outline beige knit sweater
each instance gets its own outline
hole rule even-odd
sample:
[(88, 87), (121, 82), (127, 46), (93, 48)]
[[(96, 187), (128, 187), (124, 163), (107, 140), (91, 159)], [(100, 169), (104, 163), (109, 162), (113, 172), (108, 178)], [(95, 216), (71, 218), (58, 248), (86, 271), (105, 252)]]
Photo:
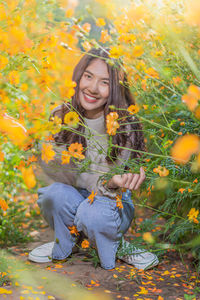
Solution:
[[(110, 171), (114, 164), (108, 164), (105, 158), (106, 158), (108, 146), (108, 136), (106, 132), (104, 121), (104, 117), (103, 115), (96, 119), (90, 119), (84, 118), (84, 122), (87, 127), (85, 130), (85, 134), (88, 136), (87, 141), (87, 147), (85, 155), (85, 159), (90, 161), (86, 172), (80, 172), (79, 162), (76, 163), (71, 160), (69, 164), (61, 164), (61, 152), (67, 149), (65, 145), (58, 146), (53, 143), (53, 148), (56, 153), (55, 158), (47, 164), (39, 157), (39, 163), (45, 173), (52, 180), (49, 182), (60, 182), (74, 186), (76, 188), (84, 188), (91, 192), (92, 190), (101, 196), (106, 196), (114, 198), (119, 191), (115, 189), (110, 189), (103, 185), (101, 180), (99, 180), (99, 177), (106, 173)], [(128, 159), (130, 155), (130, 151), (126, 150), (122, 150), (120, 157), (115, 162), (115, 164), (120, 165), (123, 161)], [(128, 141), (126, 147), (129, 149), (130, 145)], [(80, 164), (81, 167), (81, 161)]]

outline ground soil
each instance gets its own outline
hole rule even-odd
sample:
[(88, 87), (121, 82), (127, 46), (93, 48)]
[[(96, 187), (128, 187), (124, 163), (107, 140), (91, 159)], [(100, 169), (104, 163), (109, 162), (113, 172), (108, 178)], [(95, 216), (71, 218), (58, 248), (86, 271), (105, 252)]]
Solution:
[[(85, 251), (73, 255), (69, 260), (61, 265), (51, 263), (45, 264), (32, 264), (51, 272), (55, 272), (74, 281), (74, 286), (79, 285), (93, 292), (98, 291), (102, 291), (110, 296), (114, 299), (160, 299), (158, 300), (167, 299), (196, 299), (200, 299), (200, 294), (197, 292), (199, 281), (191, 265), (191, 260), (188, 259), (183, 262), (176, 251), (168, 251), (163, 257), (158, 266), (151, 270), (145, 271), (140, 271), (133, 267), (118, 260), (116, 263), (116, 268), (112, 270), (104, 270), (99, 265), (96, 269), (92, 262), (83, 260), (87, 257)], [(39, 230), (35, 237), (35, 241), (28, 244), (26, 248), (18, 246), (11, 249), (14, 255), (24, 261), (27, 261), (28, 252), (39, 245), (53, 240), (53, 233), (48, 227)], [(30, 288), (28, 295), (22, 294), (17, 287), (7, 286), (7, 290), (12, 290), (12, 294), (4, 295), (1, 299), (10, 299), (17, 300), (26, 299), (41, 299), (39, 294), (34, 298)], [(48, 298), (48, 292), (42, 299), (58, 299), (55, 295)], [(126, 238), (129, 239), (131, 234), (129, 232)]]

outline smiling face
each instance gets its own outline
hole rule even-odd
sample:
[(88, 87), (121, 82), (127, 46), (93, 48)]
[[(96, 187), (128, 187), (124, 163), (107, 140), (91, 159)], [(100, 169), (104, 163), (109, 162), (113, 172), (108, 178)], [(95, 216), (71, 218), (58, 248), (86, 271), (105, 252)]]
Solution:
[(93, 59), (84, 72), (80, 80), (78, 97), (81, 105), (85, 111), (85, 117), (91, 119), (97, 118), (103, 114), (104, 108), (109, 96), (109, 76), (108, 69), (106, 64), (103, 60), (96, 58), (98, 59)]

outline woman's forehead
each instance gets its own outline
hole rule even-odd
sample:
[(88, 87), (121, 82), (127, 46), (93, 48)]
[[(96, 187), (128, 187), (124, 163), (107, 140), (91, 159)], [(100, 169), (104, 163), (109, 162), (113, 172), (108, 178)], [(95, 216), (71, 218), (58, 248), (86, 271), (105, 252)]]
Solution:
[(94, 58), (86, 68), (85, 71), (86, 71), (96, 76), (105, 78), (109, 79), (109, 75), (108, 68), (107, 64), (102, 60), (98, 58)]

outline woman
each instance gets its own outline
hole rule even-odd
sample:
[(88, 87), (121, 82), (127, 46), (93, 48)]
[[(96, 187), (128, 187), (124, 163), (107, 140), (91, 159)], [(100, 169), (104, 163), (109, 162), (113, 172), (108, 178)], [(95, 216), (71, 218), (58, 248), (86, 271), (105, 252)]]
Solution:
[[(38, 190), (39, 199), (38, 203), (45, 218), (55, 233), (54, 242), (43, 245), (33, 250), (29, 255), (29, 259), (36, 262), (47, 262), (53, 260), (64, 260), (71, 254), (77, 240), (76, 236), (70, 233), (75, 226), (80, 233), (88, 237), (91, 244), (97, 248), (101, 266), (106, 269), (111, 269), (115, 267), (116, 254), (123, 235), (128, 229), (134, 216), (134, 208), (131, 198), (131, 190), (137, 190), (145, 179), (145, 173), (141, 167), (139, 173), (132, 173), (127, 171), (128, 167), (125, 163), (130, 159), (137, 159), (140, 155), (140, 151), (144, 151), (144, 141), (141, 126), (137, 119), (129, 114), (127, 110), (128, 106), (134, 102), (127, 84), (126, 75), (116, 61), (112, 60), (112, 65), (107, 63), (110, 54), (105, 50), (93, 49), (85, 54), (75, 68), (72, 79), (76, 82), (75, 94), (72, 98), (73, 111), (78, 112), (82, 117), (77, 130), (63, 130), (53, 136), (57, 147), (58, 154), (55, 160), (47, 165), (41, 159), (41, 164), (46, 173), (56, 182), (51, 185)], [(140, 269), (146, 269), (159, 264), (156, 255), (141, 249), (132, 248), (128, 255), (117, 257)], [(82, 168), (80, 173), (79, 162), (74, 161), (62, 167), (59, 153), (71, 145), (75, 148), (83, 144), (87, 169)], [(66, 117), (70, 110), (68, 105), (64, 104), (53, 111), (52, 116), (61, 118), (63, 125)], [(106, 183), (100, 175), (111, 172), (116, 171)], [(120, 192), (122, 196), (123, 209), (118, 207), (116, 197)], [(124, 170), (123, 176), (117, 173), (117, 166)], [(110, 129), (106, 131), (106, 125), (110, 119)], [(122, 247), (126, 247), (128, 243), (122, 239)], [(120, 130), (113, 133), (113, 125), (115, 131), (120, 124)], [(114, 124), (116, 117), (119, 121), (119, 125)], [(110, 146), (109, 142), (111, 138), (114, 146)], [(113, 106), (115, 110), (112, 114)], [(123, 187), (126, 191), (122, 192)], [(106, 133), (110, 132), (110, 136)]]

